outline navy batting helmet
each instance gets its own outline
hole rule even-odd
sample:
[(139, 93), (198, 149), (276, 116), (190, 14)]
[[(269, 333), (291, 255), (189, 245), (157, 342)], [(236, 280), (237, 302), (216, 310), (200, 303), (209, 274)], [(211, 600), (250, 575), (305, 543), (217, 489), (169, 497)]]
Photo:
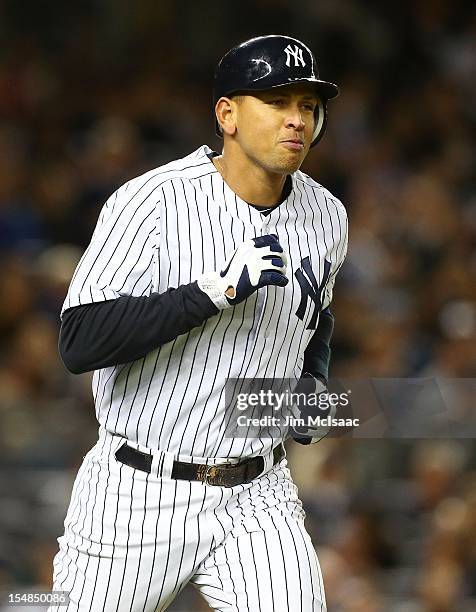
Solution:
[[(282, 35), (267, 35), (254, 38), (242, 43), (228, 51), (218, 64), (215, 72), (213, 97), (214, 107), (219, 99), (223, 96), (229, 97), (239, 92), (261, 91), (295, 83), (309, 83), (313, 85), (318, 96), (318, 104), (315, 112), (316, 124), (311, 146), (315, 145), (320, 139), (325, 131), (327, 115), (327, 100), (337, 96), (340, 89), (333, 83), (320, 80), (314, 55), (304, 43), (294, 38)], [(216, 120), (216, 134), (221, 136), (221, 128)]]

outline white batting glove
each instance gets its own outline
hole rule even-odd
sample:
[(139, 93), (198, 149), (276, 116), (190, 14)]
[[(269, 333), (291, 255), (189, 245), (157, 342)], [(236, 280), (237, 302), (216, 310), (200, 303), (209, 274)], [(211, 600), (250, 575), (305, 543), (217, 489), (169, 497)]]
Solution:
[(276, 235), (271, 234), (244, 241), (235, 251), (222, 272), (212, 272), (202, 275), (197, 281), (199, 288), (209, 296), (218, 309), (222, 310), (239, 303), (251, 296), (253, 292), (264, 286), (273, 285), (284, 287), (288, 282), (286, 275), (287, 258), (280, 244)]

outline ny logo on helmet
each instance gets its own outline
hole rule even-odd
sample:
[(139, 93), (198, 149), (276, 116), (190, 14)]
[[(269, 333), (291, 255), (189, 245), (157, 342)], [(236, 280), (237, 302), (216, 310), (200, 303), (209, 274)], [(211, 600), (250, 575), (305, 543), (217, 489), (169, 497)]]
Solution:
[(294, 68), (300, 65), (304, 67), (305, 63), (303, 56), (303, 51), (298, 45), (294, 45), (294, 49), (289, 43), (284, 50), (287, 57), (286, 64), (289, 68), (291, 65), (291, 57), (294, 58)]

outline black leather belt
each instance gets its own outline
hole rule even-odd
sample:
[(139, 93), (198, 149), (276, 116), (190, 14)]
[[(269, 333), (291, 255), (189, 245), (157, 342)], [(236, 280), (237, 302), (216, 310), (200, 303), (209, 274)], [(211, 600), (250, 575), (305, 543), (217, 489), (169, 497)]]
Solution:
[[(175, 479), (198, 481), (214, 486), (232, 487), (237, 485), (249, 483), (264, 471), (265, 462), (263, 457), (259, 456), (247, 459), (237, 464), (207, 465), (174, 461), (171, 477)], [(149, 473), (151, 472), (152, 456), (137, 450), (125, 443), (115, 452), (116, 459), (122, 463), (139, 470)], [(279, 444), (273, 451), (273, 465), (277, 464), (285, 455), (283, 445)]]

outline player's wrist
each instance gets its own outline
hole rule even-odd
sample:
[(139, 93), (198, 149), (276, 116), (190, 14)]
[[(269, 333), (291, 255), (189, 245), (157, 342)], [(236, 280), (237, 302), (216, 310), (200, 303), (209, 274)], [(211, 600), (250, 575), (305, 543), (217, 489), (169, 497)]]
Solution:
[(323, 376), (319, 374), (313, 374), (309, 372), (304, 372), (300, 378), (308, 378), (313, 379), (315, 385), (315, 389), (314, 393), (319, 394), (327, 391), (327, 382)]
[[(329, 425), (303, 425), (295, 428), (294, 431), (293, 439), (300, 444), (305, 445), (316, 443), (328, 435), (330, 429)], [(301, 374), (297, 389), (302, 390), (309, 395), (320, 396), (327, 393), (327, 381), (319, 374), (314, 374), (306, 371)], [(300, 418), (307, 419), (311, 416), (314, 418), (319, 416), (325, 419), (328, 417), (333, 418), (335, 414), (335, 410), (325, 411), (315, 408), (315, 402), (303, 406), (300, 411)]]
[(210, 272), (202, 275), (197, 279), (198, 286), (210, 299), (219, 310), (223, 310), (227, 308), (231, 305), (227, 298), (226, 293), (225, 293), (229, 286), (220, 275), (218, 272)]

